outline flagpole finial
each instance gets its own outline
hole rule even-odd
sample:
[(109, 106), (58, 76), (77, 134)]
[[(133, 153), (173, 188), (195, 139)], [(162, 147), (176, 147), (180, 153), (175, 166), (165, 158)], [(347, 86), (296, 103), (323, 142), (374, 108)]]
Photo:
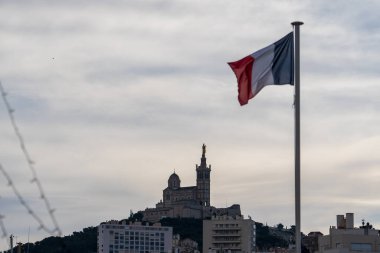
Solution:
[(291, 23), (293, 26), (297, 26), (305, 24), (301, 21), (295, 21)]

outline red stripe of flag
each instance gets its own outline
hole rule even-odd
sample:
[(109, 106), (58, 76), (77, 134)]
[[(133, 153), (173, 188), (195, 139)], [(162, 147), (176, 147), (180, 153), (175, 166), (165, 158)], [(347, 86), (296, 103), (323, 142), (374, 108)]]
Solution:
[(247, 104), (249, 99), (253, 98), (252, 89), (252, 70), (253, 64), (255, 60), (252, 56), (247, 56), (242, 59), (235, 62), (230, 62), (228, 63), (231, 68), (235, 74), (238, 82), (238, 100), (241, 106)]

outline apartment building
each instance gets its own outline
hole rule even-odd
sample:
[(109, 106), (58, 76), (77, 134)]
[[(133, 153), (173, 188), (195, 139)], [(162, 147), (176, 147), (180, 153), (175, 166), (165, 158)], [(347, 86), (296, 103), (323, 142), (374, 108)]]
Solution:
[(173, 233), (171, 227), (165, 227), (158, 223), (154, 224), (153, 226), (143, 225), (139, 222), (137, 222), (128, 225), (124, 222), (120, 224), (117, 220), (103, 223), (98, 226), (98, 253), (167, 253), (172, 252), (172, 241)]
[(256, 247), (255, 242), (256, 234), (254, 221), (250, 218), (245, 220), (243, 216), (214, 216), (209, 220), (203, 220), (203, 253), (249, 253), (254, 252)]

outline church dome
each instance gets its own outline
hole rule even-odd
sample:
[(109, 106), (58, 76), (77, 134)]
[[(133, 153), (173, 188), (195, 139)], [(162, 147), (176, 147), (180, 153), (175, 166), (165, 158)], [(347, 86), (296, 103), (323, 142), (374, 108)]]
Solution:
[(168, 182), (168, 187), (174, 189), (180, 188), (180, 182), (181, 182), (179, 177), (175, 172), (169, 177)]

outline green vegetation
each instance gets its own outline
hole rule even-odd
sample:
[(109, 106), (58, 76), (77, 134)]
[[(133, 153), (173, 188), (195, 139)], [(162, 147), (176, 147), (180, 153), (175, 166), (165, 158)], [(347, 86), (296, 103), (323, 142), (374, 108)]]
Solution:
[[(256, 222), (256, 244), (259, 249), (265, 251), (271, 248), (278, 247), (287, 247), (289, 246), (289, 242), (282, 238), (278, 236), (271, 234), (268, 226), (263, 226), (263, 224), (258, 222)], [(281, 231), (284, 228), (282, 227)]]
[[(89, 227), (84, 229), (80, 232), (75, 232), (71, 235), (62, 237), (49, 237), (35, 243), (31, 243), (22, 245), (22, 253), (27, 252), (28, 246), (30, 253), (97, 253), (97, 227)], [(13, 252), (17, 252), (16, 247)]]
[(179, 234), (182, 240), (188, 238), (198, 243), (198, 249), (201, 250), (202, 248), (202, 240), (203, 232), (202, 234), (203, 226), (202, 219), (186, 218), (163, 218), (165, 219), (161, 219), (161, 224), (164, 226), (168, 226), (173, 227), (173, 234)]

